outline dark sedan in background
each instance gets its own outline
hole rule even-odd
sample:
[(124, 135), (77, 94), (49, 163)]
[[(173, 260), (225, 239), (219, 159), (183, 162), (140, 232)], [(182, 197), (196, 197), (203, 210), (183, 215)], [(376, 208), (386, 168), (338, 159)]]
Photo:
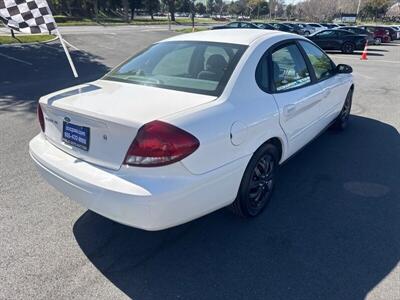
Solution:
[(304, 29), (299, 25), (295, 23), (291, 23), (285, 22), (287, 23), (281, 23), (292, 28), (294, 33), (301, 35), (304, 35), (305, 33)]
[(339, 50), (347, 54), (353, 53), (356, 50), (363, 50), (366, 44), (367, 36), (365, 35), (358, 35), (348, 31), (340, 29), (332, 29), (320, 31), (307, 37), (311, 40), (324, 50)]
[(276, 30), (273, 26), (267, 23), (257, 22), (253, 23), (259, 27), (259, 28), (264, 29), (272, 30)]
[(341, 27), (339, 25), (331, 23), (320, 23), (321, 25), (329, 29), (337, 28)]
[(259, 27), (253, 23), (249, 22), (237, 21), (222, 25), (220, 25), (211, 27), (210, 29), (214, 30), (217, 29), (236, 29), (240, 28), (255, 29), (259, 29)]
[(292, 27), (282, 23), (267, 23), (272, 26), (273, 26), (275, 30), (276, 30), (292, 33), (296, 33), (294, 29), (293, 27), (292, 29)]
[(362, 28), (351, 26), (346, 26), (344, 27), (340, 27), (341, 30), (346, 30), (353, 33), (354, 34), (367, 36), (368, 43), (371, 44), (369, 45), (375, 44), (374, 34), (373, 33)]

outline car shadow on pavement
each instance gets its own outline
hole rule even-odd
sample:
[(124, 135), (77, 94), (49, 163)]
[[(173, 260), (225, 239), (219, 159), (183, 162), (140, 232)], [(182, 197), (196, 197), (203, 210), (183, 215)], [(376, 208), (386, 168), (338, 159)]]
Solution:
[(7, 111), (21, 110), (23, 111), (34, 112), (36, 108), (37, 100), (42, 96), (60, 89), (97, 79), (103, 75), (108, 71), (108, 67), (101, 63), (101, 58), (88, 53), (77, 51), (71, 51), (71, 55), (80, 76), (75, 80), (65, 54), (60, 44), (58, 42), (49, 44), (37, 44), (0, 47), (0, 113)]
[(368, 48), (368, 51), (379, 52), (390, 52), (388, 50), (384, 49), (370, 48)]
[[(352, 53), (342, 53), (341, 51), (327, 50), (326, 53), (331, 54), (339, 54), (353, 56), (360, 56), (362, 55), (362, 51), (355, 51)], [(368, 56), (384, 56), (384, 54), (378, 53), (370, 52), (368, 48)]]
[(400, 42), (394, 41), (393, 41), (389, 43), (383, 43), (380, 45), (387, 46), (400, 46)]
[(400, 137), (398, 131), (390, 125), (368, 118), (352, 116), (350, 126), (342, 133), (327, 131), (297, 155), (282, 166), (278, 185), (273, 200), (263, 214), (253, 220), (245, 220), (232, 215), (224, 209), (184, 225), (158, 232), (147, 232), (121, 225), (88, 211), (75, 222), (73, 230), (77, 243), (96, 268), (117, 287), (130, 297), (136, 299), (352, 299), (364, 299), (369, 292), (392, 271), (400, 260), (400, 186), (399, 182), (400, 150)]

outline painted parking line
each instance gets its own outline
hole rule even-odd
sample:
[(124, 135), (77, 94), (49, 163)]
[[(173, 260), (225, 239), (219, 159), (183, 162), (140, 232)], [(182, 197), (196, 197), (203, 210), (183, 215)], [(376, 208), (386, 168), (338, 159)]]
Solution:
[[(345, 55), (330, 55), (330, 57), (334, 59), (334, 58), (347, 59), (352, 60), (356, 60), (361, 61), (360, 58), (347, 56)], [(367, 62), (367, 63), (370, 62), (386, 63), (395, 64), (400, 64), (400, 61), (386, 60), (373, 60), (369, 59)]]
[(69, 46), (75, 50), (80, 51), (80, 49), (73, 45), (69, 42), (67, 40), (63, 39), (64, 42)]
[(14, 57), (10, 56), (0, 53), (0, 56), (4, 57), (8, 59), (13, 60), (17, 62), (18, 62), (32, 66), (33, 64), (29, 62), (22, 60), (19, 59)]
[(353, 75), (361, 77), (368, 80), (374, 80), (375, 78), (361, 73), (359, 72), (353, 72)]

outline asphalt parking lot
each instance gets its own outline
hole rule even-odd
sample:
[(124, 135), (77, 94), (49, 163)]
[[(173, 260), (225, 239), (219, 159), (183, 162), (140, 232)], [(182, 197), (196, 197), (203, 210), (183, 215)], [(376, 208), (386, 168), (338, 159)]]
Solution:
[(75, 49), (71, 52), (81, 78), (73, 78), (64, 54), (58, 42), (42, 45), (0, 47), (0, 274), (0, 299), (26, 299), (35, 298), (68, 299), (74, 298), (95, 299), (367, 299), (400, 300), (400, 42), (370, 47), (368, 61), (360, 61), (360, 52), (350, 55), (330, 53), (335, 62), (353, 66), (356, 88), (350, 127), (343, 133), (326, 132), (282, 167), (279, 182), (273, 201), (261, 216), (251, 221), (239, 219), (224, 209), (179, 227), (157, 232), (145, 232), (115, 223), (77, 205), (49, 186), (37, 173), (28, 153), (28, 141), (40, 131), (35, 115), (36, 103), (40, 96), (58, 89), (98, 78), (115, 65), (151, 43), (175, 34), (162, 26), (142, 27), (120, 27), (107, 28), (65, 28), (64, 37)]

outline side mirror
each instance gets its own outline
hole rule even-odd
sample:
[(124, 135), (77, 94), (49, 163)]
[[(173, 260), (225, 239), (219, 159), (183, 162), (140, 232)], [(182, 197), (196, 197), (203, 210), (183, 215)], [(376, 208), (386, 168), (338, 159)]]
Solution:
[(348, 65), (344, 64), (340, 64), (336, 66), (336, 73), (341, 74), (351, 74), (353, 71), (352, 67)]

